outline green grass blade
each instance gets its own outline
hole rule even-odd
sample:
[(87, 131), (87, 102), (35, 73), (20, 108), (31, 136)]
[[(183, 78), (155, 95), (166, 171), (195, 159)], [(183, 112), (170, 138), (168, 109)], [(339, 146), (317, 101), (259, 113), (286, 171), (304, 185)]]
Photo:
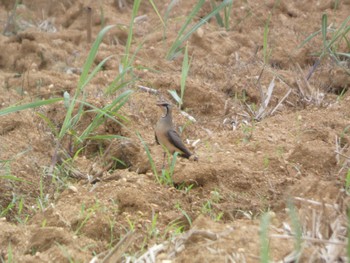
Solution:
[(302, 247), (302, 227), (299, 220), (294, 204), (293, 205), (292, 201), (289, 201), (287, 205), (289, 209), (289, 216), (291, 220), (292, 226), (293, 231), (294, 231), (295, 239), (294, 246), (296, 251), (300, 256), (300, 254)]
[(229, 5), (225, 7), (224, 12), (224, 21), (226, 22), (224, 22), (226, 30), (229, 30), (230, 26), (229, 28), (230, 17), (233, 5), (233, 0)]
[[(215, 14), (215, 17), (217, 22), (219, 26), (224, 27), (224, 23), (222, 18), (219, 12)], [(212, 9), (215, 9), (216, 7), (215, 1), (211, 0), (210, 2), (211, 2)]]
[(160, 20), (163, 26), (165, 26), (165, 24), (156, 6), (153, 0), (149, 0), (149, 1), (151, 4), (153, 8)]
[(33, 184), (32, 183), (28, 181), (17, 177), (13, 175), (0, 175), (0, 180), (4, 180), (15, 181), (21, 182), (29, 184)]
[(350, 53), (348, 53), (338, 52), (337, 55), (344, 56), (350, 58)]
[[(87, 82), (87, 78), (91, 80), (92, 75), (96, 74), (96, 68), (100, 69), (102, 65), (96, 67), (92, 74), (89, 78), (89, 72), (96, 56), (99, 47), (102, 41), (105, 34), (117, 25), (110, 25), (101, 30), (97, 36), (96, 40), (93, 44), (86, 61), (83, 67), (83, 70), (79, 80), (78, 85), (73, 98), (71, 101), (59, 134), (59, 138), (62, 139), (69, 129), (70, 129), (72, 121), (72, 114), (78, 97), (81, 93), (82, 89), (86, 86)], [(76, 116), (75, 122), (80, 119), (80, 115), (83, 114), (81, 108)]]
[(166, 26), (168, 18), (169, 18), (169, 15), (174, 6), (178, 3), (178, 0), (171, 0), (171, 2), (169, 3), (164, 16), (165, 26)]
[(264, 213), (261, 219), (260, 228), (260, 237), (261, 247), (260, 258), (260, 262), (264, 263), (268, 263), (269, 261), (269, 245), (268, 230), (270, 223), (270, 216), (268, 213)]
[(52, 98), (52, 99), (36, 101), (31, 103), (15, 106), (11, 106), (7, 108), (3, 109), (0, 110), (0, 116), (3, 116), (12, 113), (28, 109), (31, 109), (46, 105), (52, 104), (63, 100), (63, 98)]
[(166, 57), (168, 58), (166, 59), (171, 59), (173, 58), (175, 53), (177, 53), (177, 50), (182, 43), (182, 41), (180, 41), (181, 37), (184, 33), (184, 32), (192, 20), (196, 15), (199, 11), (205, 2), (205, 0), (199, 0), (190, 13), (187, 17), (186, 21), (185, 22), (180, 29), (178, 33), (177, 37), (171, 47)]
[(58, 132), (56, 126), (48, 117), (43, 114), (42, 114), (38, 112), (36, 113), (42, 120), (46, 121), (45, 122), (49, 127), (51, 131), (54, 135), (56, 138), (58, 134)]
[(322, 32), (320, 31), (322, 30), (319, 30), (309, 35), (297, 48), (299, 49), (303, 47), (303, 46), (309, 42), (315, 37)]
[(177, 152), (176, 151), (173, 155), (172, 161), (170, 166), (169, 173), (171, 178), (173, 174), (175, 169), (175, 165), (177, 160), (177, 157), (179, 153)]
[(322, 24), (321, 28), (323, 43), (324, 48), (327, 49), (327, 22), (327, 15), (325, 14), (323, 14), (322, 19)]
[(168, 91), (174, 99), (179, 105), (182, 105), (182, 101), (180, 97), (178, 95), (176, 90), (168, 90)]
[(83, 101), (79, 103), (81, 103), (93, 109), (94, 112), (97, 112), (97, 116), (94, 117), (93, 120), (88, 126), (80, 135), (78, 138), (77, 136), (78, 142), (82, 142), (92, 135), (90, 134), (95, 130), (105, 121), (105, 117), (106, 117), (118, 123), (119, 125), (124, 126), (124, 124), (116, 119), (115, 120), (115, 116), (119, 117), (122, 121), (126, 121), (128, 120), (124, 117), (117, 114), (118, 110), (124, 105), (129, 98), (133, 91), (129, 90), (127, 90), (116, 98), (110, 105), (108, 105), (102, 109), (98, 108), (91, 104)]
[(271, 16), (269, 16), (266, 22), (264, 27), (263, 40), (263, 54), (264, 64), (268, 64), (268, 38), (269, 28), (269, 24)]
[(104, 140), (121, 139), (126, 139), (128, 138), (123, 136), (117, 135), (93, 135), (95, 136), (90, 136), (86, 137), (86, 139), (93, 140)]
[(86, 81), (88, 74), (94, 61), (99, 47), (102, 41), (105, 34), (110, 30), (115, 27), (117, 26), (115, 25), (109, 25), (101, 30), (97, 36), (95, 41), (93, 44), (89, 53), (86, 61), (83, 67), (83, 70), (78, 83), (78, 88), (82, 87), (84, 82)]
[[(203, 18), (196, 24), (185, 34), (182, 34), (185, 32), (183, 32), (186, 28), (192, 19), (189, 15), (190, 20), (188, 19), (184, 25), (184, 29), (181, 28), (178, 34), (178, 36), (172, 45), (167, 55), (167, 59), (172, 60), (176, 54), (177, 54), (179, 50), (178, 50), (185, 41), (200, 27), (204, 24), (226, 6), (232, 3), (233, 0), (225, 0), (213, 10), (208, 15)], [(196, 6), (197, 8), (198, 3), (201, 3), (205, 1), (199, 1)], [(195, 10), (197, 11), (196, 14), (200, 10)]]
[(151, 155), (149, 148), (146, 143), (141, 136), (139, 132), (136, 133), (142, 144), (145, 150), (149, 161), (153, 172), (156, 178), (156, 180), (160, 185), (161, 181), (158, 175), (156, 166), (154, 161)]
[(133, 33), (134, 21), (137, 15), (138, 10), (140, 5), (141, 0), (135, 0), (133, 6), (132, 14), (130, 23), (129, 28), (128, 36), (125, 48), (125, 54), (122, 60), (122, 62), (123, 70), (129, 66), (129, 54), (133, 36)]
[(81, 88), (83, 89), (93, 78), (101, 69), (107, 61), (113, 57), (115, 57), (115, 55), (111, 55), (107, 57), (102, 60), (93, 70), (87, 77), (84, 83), (83, 83)]
[(186, 81), (190, 67), (190, 65), (188, 55), (188, 45), (186, 45), (185, 50), (185, 52), (183, 61), (182, 66), (182, 70), (180, 83), (181, 91), (180, 97), (181, 99), (181, 103), (180, 108), (183, 103), (184, 99), (185, 87)]
[(348, 25), (348, 24), (350, 20), (350, 16), (346, 18), (338, 29), (337, 29), (332, 37), (331, 41), (329, 41), (328, 46), (329, 47), (333, 45), (339, 38), (343, 37), (348, 44), (347, 36), (348, 32), (350, 31), (350, 25)]

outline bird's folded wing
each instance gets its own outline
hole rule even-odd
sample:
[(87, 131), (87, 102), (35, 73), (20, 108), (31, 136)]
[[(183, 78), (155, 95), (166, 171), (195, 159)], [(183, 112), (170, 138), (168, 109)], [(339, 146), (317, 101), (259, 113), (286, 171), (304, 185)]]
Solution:
[(184, 153), (184, 154), (187, 158), (191, 156), (192, 154), (186, 147), (183, 143), (180, 137), (177, 133), (177, 132), (173, 130), (169, 130), (168, 133), (168, 137), (170, 142), (176, 147)]

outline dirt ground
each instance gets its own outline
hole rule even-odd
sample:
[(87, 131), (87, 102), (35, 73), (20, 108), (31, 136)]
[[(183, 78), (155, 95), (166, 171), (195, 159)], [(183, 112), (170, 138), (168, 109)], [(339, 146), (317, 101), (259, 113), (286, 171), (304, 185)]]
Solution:
[[(311, 34), (321, 29), (322, 15), (327, 13), (329, 29), (338, 29), (349, 15), (350, 1), (306, 0), (289, 1), (257, 0), (233, 1), (228, 30), (218, 25), (214, 16), (192, 35), (187, 42), (191, 65), (187, 80), (182, 110), (197, 120), (192, 122), (174, 105), (174, 120), (188, 146), (199, 158), (198, 162), (177, 158), (172, 185), (157, 182), (144, 148), (136, 132), (140, 134), (147, 145), (160, 176), (164, 152), (154, 139), (154, 126), (162, 114), (156, 103), (161, 97), (176, 104), (167, 90), (179, 90), (183, 55), (167, 61), (166, 55), (196, 1), (176, 1), (167, 21), (165, 29), (149, 1), (142, 1), (135, 23), (130, 55), (139, 49), (133, 64), (133, 77), (137, 80), (121, 90), (107, 95), (106, 88), (118, 75), (127, 40), (133, 2), (102, 0), (97, 1), (41, 0), (21, 1), (13, 15), (14, 1), (2, 0), (0, 6), (0, 58), (1, 108), (54, 97), (62, 97), (65, 90), (73, 96), (86, 58), (91, 46), (87, 39), (87, 24), (88, 6), (92, 13), (92, 39), (105, 25), (116, 24), (120, 26), (108, 32), (94, 61), (96, 65), (109, 55), (114, 55), (85, 89), (86, 100), (100, 109), (128, 88), (134, 92), (119, 113), (127, 118), (123, 126), (107, 120), (96, 133), (122, 135), (129, 139), (105, 141), (89, 140), (70, 162), (70, 168), (55, 169), (52, 165), (57, 154), (56, 139), (45, 117), (58, 127), (62, 125), (67, 110), (61, 102), (0, 117), (0, 260), (9, 262), (129, 262), (261, 262), (265, 245), (273, 262), (293, 262), (299, 257), (302, 262), (346, 262), (348, 196), (346, 189), (346, 176), (350, 168), (350, 131), (349, 59), (337, 63), (328, 55), (319, 59), (323, 46), (321, 34), (302, 46), (303, 41)], [(274, 84), (271, 99), (261, 118), (255, 118), (264, 101), (263, 94)], [(208, 0), (192, 24), (197, 22), (212, 10)], [(170, 1), (154, 1), (161, 16), (165, 14)], [(268, 27), (266, 63), (264, 63), (264, 31), (268, 22)], [(349, 48), (343, 40), (336, 47), (338, 52), (349, 53)], [(106, 163), (117, 159), (125, 165), (107, 168)], [(94, 116), (85, 114), (80, 126), (87, 126)], [(140, 86), (151, 88), (158, 93), (145, 92)], [(53, 167), (57, 177), (47, 176)], [(67, 143), (60, 150), (69, 151)], [(16, 182), (10, 175), (22, 180)]]

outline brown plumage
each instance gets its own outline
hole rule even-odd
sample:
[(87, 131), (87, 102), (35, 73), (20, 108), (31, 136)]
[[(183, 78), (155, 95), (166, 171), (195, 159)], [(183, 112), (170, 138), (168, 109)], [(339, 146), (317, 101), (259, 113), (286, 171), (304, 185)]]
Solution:
[(172, 154), (175, 152), (179, 152), (180, 156), (184, 157), (189, 159), (192, 155), (196, 161), (197, 157), (192, 154), (187, 148), (182, 141), (181, 138), (175, 130), (173, 125), (172, 118), (172, 105), (167, 102), (160, 102), (156, 104), (165, 109), (165, 115), (161, 117), (156, 125), (155, 130), (155, 138), (157, 143), (162, 145), (167, 148), (168, 151)]

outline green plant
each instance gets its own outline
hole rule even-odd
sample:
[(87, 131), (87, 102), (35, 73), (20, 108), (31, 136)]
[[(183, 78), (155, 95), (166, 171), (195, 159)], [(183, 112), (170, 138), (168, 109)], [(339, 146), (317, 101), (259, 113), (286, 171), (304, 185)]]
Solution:
[(342, 88), (339, 95), (337, 95), (337, 102), (341, 101), (344, 97), (345, 94), (349, 88), (347, 85), (343, 88)]
[(207, 214), (216, 222), (221, 220), (224, 214), (222, 211), (217, 213), (214, 212), (212, 207), (213, 201), (209, 200), (207, 200), (203, 205), (201, 211), (203, 214)]
[(146, 152), (149, 162), (150, 162), (153, 173), (155, 176), (157, 182), (160, 183), (160, 177), (158, 175), (156, 166), (154, 161), (152, 157), (148, 146), (139, 133), (138, 131), (137, 134), (137, 135), (141, 142)]
[(135, 231), (135, 222), (131, 221), (129, 217), (126, 217), (127, 222), (129, 227), (129, 231)]
[(125, 48), (125, 53), (122, 59), (121, 66), (122, 64), (122, 71), (128, 68), (129, 66), (131, 61), (129, 59), (130, 53), (130, 49), (133, 36), (133, 30), (135, 18), (137, 15), (138, 10), (141, 2), (141, 0), (135, 0), (133, 4), (132, 14), (131, 17), (131, 21), (128, 28), (129, 28), (128, 36)]
[(72, 257), (68, 251), (69, 250), (65, 247), (67, 246), (62, 245), (57, 242), (54, 243), (59, 247), (59, 248), (62, 252), (66, 258), (70, 263), (74, 263), (75, 262)]
[(265, 263), (271, 262), (269, 260), (269, 245), (268, 230), (270, 223), (270, 214), (268, 213), (266, 213), (262, 215), (260, 225), (260, 241), (261, 245), (260, 256), (260, 262)]
[(253, 135), (254, 127), (255, 129), (254, 123), (254, 121), (252, 124), (248, 124), (244, 123), (241, 124), (241, 128), (244, 136), (243, 140), (242, 138), (243, 143), (248, 143), (251, 139)]
[(212, 17), (216, 15), (221, 10), (225, 7), (231, 4), (232, 4), (233, 0), (225, 0), (214, 9), (197, 23), (190, 28), (185, 34), (185, 32), (187, 28), (198, 13), (202, 7), (205, 2), (205, 0), (199, 0), (190, 13), (187, 17), (186, 21), (180, 29), (177, 36), (175, 40), (171, 46), (166, 56), (166, 58), (170, 60), (175, 58), (179, 53), (182, 49), (181, 47), (185, 41), (187, 41), (190, 36), (199, 28), (204, 24)]
[(185, 226), (181, 223), (183, 222), (176, 220), (174, 220), (170, 222), (166, 228), (162, 237), (162, 239), (167, 239), (167, 236), (170, 235), (171, 235), (171, 238), (175, 237), (183, 233), (185, 229)]
[[(166, 185), (174, 186), (174, 183), (172, 178), (174, 171), (177, 158), (178, 154), (178, 152), (176, 152), (172, 155), (169, 154), (167, 150), (163, 146), (164, 150), (166, 150), (168, 158), (168, 163), (170, 163), (170, 165), (167, 169), (163, 168), (162, 170), (162, 174), (160, 178), (160, 183), (162, 183)], [(171, 158), (171, 163), (170, 161)]]
[(265, 66), (267, 63), (268, 65), (270, 54), (271, 56), (271, 51), (268, 46), (268, 41), (269, 25), (271, 17), (271, 15), (270, 14), (266, 22), (264, 27), (263, 42), (263, 58)]
[[(350, 58), (350, 53), (346, 53), (338, 51), (338, 50), (343, 43), (348, 51), (350, 47), (350, 42), (348, 34), (350, 30), (350, 15), (345, 19), (337, 29), (332, 27), (328, 26), (328, 17), (326, 13), (322, 17), (321, 29), (309, 35), (298, 47), (299, 48), (303, 47), (304, 45), (308, 43), (314, 38), (321, 33), (322, 39), (322, 50), (316, 54), (321, 60), (324, 56), (329, 56), (336, 61), (339, 66), (340, 66), (350, 74), (350, 72), (341, 62), (341, 57)], [(330, 36), (327, 34), (330, 33)]]
[(216, 213), (213, 208), (213, 204), (217, 204), (222, 198), (218, 190), (214, 190), (212, 191), (211, 192), (210, 199), (205, 202), (202, 206), (201, 212), (208, 215), (215, 221), (220, 221), (224, 214), (222, 211)]
[(229, 26), (231, 14), (233, 3), (233, 1), (231, 2), (226, 6), (225, 5), (224, 12), (224, 25), (226, 30), (228, 31), (230, 28)]
[[(100, 71), (106, 62), (114, 56), (114, 55), (109, 56), (101, 61), (96, 67), (92, 68), (97, 52), (104, 36), (108, 31), (116, 26), (112, 25), (106, 27), (99, 32), (94, 43), (93, 44), (83, 67), (82, 73), (79, 80), (75, 91), (74, 96), (70, 97), (68, 93), (64, 93), (64, 98), (55, 98), (26, 104), (18, 106), (13, 106), (0, 110), (0, 116), (11, 113), (27, 109), (32, 109), (43, 105), (52, 104), (64, 100), (67, 110), (64, 121), (59, 130), (56, 130), (55, 126), (46, 118), (42, 114), (38, 114), (48, 125), (52, 129), (56, 139), (56, 151), (60, 148), (63, 140), (68, 137), (73, 139), (69, 148), (72, 148), (74, 152), (76, 148), (80, 148), (82, 143), (87, 140), (121, 138), (123, 137), (116, 135), (93, 135), (93, 132), (105, 121), (106, 117), (116, 122), (121, 125), (124, 125), (114, 117), (126, 122), (127, 119), (118, 113), (119, 109), (125, 104), (132, 92), (133, 91), (128, 90), (122, 93), (110, 104), (101, 109), (98, 108), (86, 102), (86, 97), (84, 93), (85, 88), (96, 74)], [(80, 125), (80, 121), (85, 113), (95, 113), (95, 116), (90, 124), (83, 131), (78, 133), (77, 131)], [(127, 54), (122, 61), (126, 64), (129, 62)], [(84, 110), (84, 106), (88, 108), (88, 110)], [(131, 44), (131, 39), (127, 42)], [(120, 88), (124, 86), (119, 86)]]
[(177, 94), (176, 90), (169, 90), (169, 92), (178, 104), (180, 110), (183, 104), (184, 100), (185, 87), (186, 81), (190, 67), (191, 61), (189, 61), (188, 54), (188, 45), (186, 45), (185, 50), (184, 57), (182, 65), (181, 79), (180, 82), (181, 91), (180, 96)]
[(83, 219), (78, 226), (75, 231), (75, 235), (79, 235), (80, 234), (80, 230), (84, 227), (93, 214), (100, 208), (100, 205), (98, 201), (96, 200), (95, 204), (91, 207), (87, 209), (85, 207), (85, 203), (82, 203), (81, 207), (80, 216)]
[(39, 183), (39, 197), (37, 197), (37, 205), (39, 210), (43, 212), (47, 206), (49, 202), (49, 195), (44, 193), (44, 188), (43, 177), (45, 176), (41, 175)]
[[(229, 30), (229, 23), (231, 11), (232, 10), (233, 0), (232, 2), (228, 4), (228, 5), (224, 7), (224, 19), (221, 17), (220, 12), (217, 12), (215, 15), (216, 20), (219, 26), (224, 27), (225, 27), (226, 30)], [(211, 0), (211, 2), (210, 0), (212, 8), (214, 11), (217, 7), (215, 1)]]
[(182, 209), (180, 203), (177, 203), (175, 206), (176, 209), (178, 210), (184, 215), (188, 222), (191, 227), (192, 225), (192, 221), (190, 217), (185, 210)]
[(1, 262), (5, 263), (4, 262), (10, 263), (14, 262), (13, 256), (13, 252), (11, 244), (11, 241), (8, 245), (7, 255), (7, 259), (5, 262), (5, 260), (2, 256), (1, 254), (0, 257)]
[(148, 238), (157, 237), (159, 233), (159, 231), (157, 227), (157, 224), (158, 214), (153, 213), (152, 215), (152, 219), (150, 228), (148, 230)]
[(114, 230), (116, 222), (114, 218), (112, 220), (108, 215), (108, 219), (110, 228), (110, 236), (109, 245), (108, 245), (110, 249), (112, 248), (115, 242), (116, 238), (114, 235)]
[(11, 201), (7, 206), (8, 207), (0, 207), (0, 217), (4, 217), (5, 216), (15, 207), (16, 201), (16, 197), (14, 194), (13, 197)]
[(188, 194), (190, 191), (194, 186), (194, 184), (186, 185), (185, 181), (184, 183), (182, 183), (176, 187), (178, 190), (184, 190), (185, 194)]
[[(295, 240), (294, 244), (294, 248), (298, 256), (299, 255), (301, 254), (302, 244), (302, 227), (299, 220), (295, 207), (291, 200), (290, 199), (287, 203), (288, 211), (289, 216), (291, 220), (293, 232), (294, 232), (294, 240)], [(296, 262), (300, 261), (299, 260), (299, 258), (298, 258)]]
[(26, 104), (16, 106), (12, 106), (2, 109), (0, 109), (0, 117), (5, 115), (20, 111), (28, 109), (32, 109), (37, 108), (41, 106), (52, 104), (56, 103), (63, 100), (63, 98), (51, 98), (53, 99), (41, 100), (40, 100)]
[(222, 198), (222, 197), (217, 189), (214, 190), (210, 192), (210, 197), (211, 201), (215, 203), (219, 203), (219, 202)]

